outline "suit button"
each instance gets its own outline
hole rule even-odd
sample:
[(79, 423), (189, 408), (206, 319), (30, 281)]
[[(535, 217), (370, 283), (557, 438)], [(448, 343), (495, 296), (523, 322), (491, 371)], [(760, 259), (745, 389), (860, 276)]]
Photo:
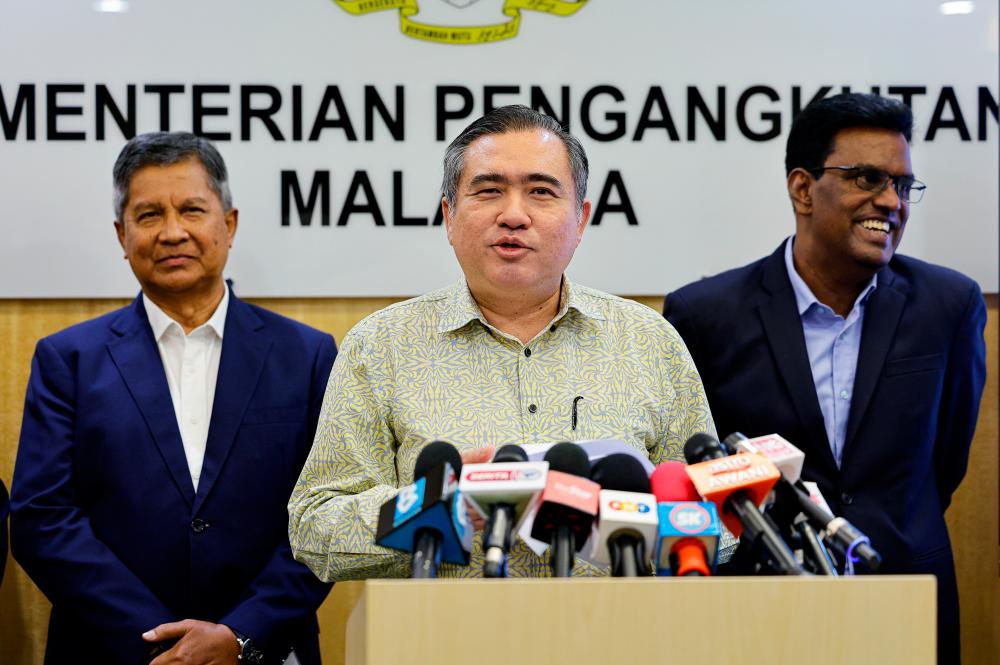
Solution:
[(854, 497), (846, 492), (841, 494), (841, 500), (844, 505), (852, 505), (854, 501)]
[(192, 530), (196, 533), (201, 533), (208, 529), (210, 525), (209, 523), (200, 518), (197, 518), (192, 521), (190, 525)]

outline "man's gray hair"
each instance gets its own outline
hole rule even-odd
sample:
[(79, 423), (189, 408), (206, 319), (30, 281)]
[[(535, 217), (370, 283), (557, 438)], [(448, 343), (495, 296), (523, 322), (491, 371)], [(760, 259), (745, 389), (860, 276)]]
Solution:
[(226, 213), (233, 207), (226, 165), (221, 155), (210, 141), (187, 132), (152, 132), (139, 135), (129, 140), (120, 153), (113, 167), (113, 179), (114, 185), (113, 204), (116, 220), (123, 221), (124, 210), (127, 205), (130, 181), (135, 172), (147, 166), (168, 166), (193, 158), (201, 162), (209, 177), (209, 185), (218, 197)]
[(508, 105), (493, 110), (467, 126), (451, 143), (445, 151), (442, 187), (442, 193), (451, 208), (455, 207), (458, 188), (464, 167), (464, 156), (469, 145), (481, 137), (537, 129), (548, 131), (560, 138), (566, 147), (574, 183), (577, 210), (581, 212), (586, 195), (589, 166), (587, 156), (581, 143), (554, 119), (522, 105)]

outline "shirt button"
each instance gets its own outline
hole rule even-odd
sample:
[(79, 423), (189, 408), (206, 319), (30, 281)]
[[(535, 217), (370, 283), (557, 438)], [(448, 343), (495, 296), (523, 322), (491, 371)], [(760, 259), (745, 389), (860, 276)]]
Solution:
[(196, 533), (201, 533), (208, 529), (210, 524), (201, 518), (197, 518), (192, 521), (190, 525), (192, 530)]
[(841, 399), (846, 400), (849, 398), (849, 392), (845, 390), (841, 390), (840, 395)]
[(534, 414), (537, 410), (537, 406), (534, 404), (529, 404), (528, 409), (529, 413)]
[(195, 416), (191, 416), (189, 420), (189, 422), (193, 425), (197, 425), (198, 423), (198, 418)]
[(530, 348), (527, 347), (524, 349), (524, 353), (525, 357), (530, 357), (532, 353)]
[(850, 494), (845, 492), (841, 496), (842, 503), (845, 505), (852, 505), (854, 501), (854, 497)]

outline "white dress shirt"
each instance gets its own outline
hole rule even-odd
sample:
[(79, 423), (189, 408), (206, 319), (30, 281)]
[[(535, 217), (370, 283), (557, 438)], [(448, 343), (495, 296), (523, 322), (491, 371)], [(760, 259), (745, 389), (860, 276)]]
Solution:
[(165, 372), (189, 469), (195, 491), (199, 485), (215, 394), (225, 322), (229, 301), (229, 291), (226, 287), (223, 297), (212, 316), (206, 323), (186, 334), (181, 326), (143, 293), (143, 304), (156, 341)]

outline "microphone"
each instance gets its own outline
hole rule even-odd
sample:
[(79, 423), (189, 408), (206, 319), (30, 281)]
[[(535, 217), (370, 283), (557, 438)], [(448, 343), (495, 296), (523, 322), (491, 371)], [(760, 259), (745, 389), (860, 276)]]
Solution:
[(575, 557), (574, 553), (580, 551), (587, 540), (598, 511), (598, 502), (601, 486), (589, 479), (591, 467), (587, 454), (579, 445), (568, 442), (554, 444), (546, 453), (544, 459), (550, 465), (541, 499), (532, 527), (531, 536), (539, 540), (550, 542), (550, 561), (554, 577), (571, 577)]
[(506, 577), (507, 559), (513, 533), (521, 519), (537, 502), (538, 496), (545, 486), (548, 462), (528, 462), (526, 452), (519, 446), (511, 444), (501, 447), (495, 454), (491, 464), (466, 464), (461, 473), (460, 490), (467, 500), (478, 513), (487, 519), (483, 542), (485, 556), (484, 577)]
[(599, 562), (610, 564), (613, 577), (633, 577), (649, 575), (647, 553), (652, 552), (658, 523), (655, 497), (650, 493), (649, 479), (641, 463), (629, 454), (617, 453), (602, 458), (594, 464), (591, 478), (602, 487), (599, 496), (598, 538), (594, 559)]
[(688, 475), (683, 464), (679, 462), (666, 462), (657, 466), (650, 478), (651, 489), (657, 501), (659, 527), (654, 558), (658, 575), (688, 576), (692, 575), (709, 576), (716, 566), (721, 530), (717, 510), (714, 504), (702, 501)]
[(452, 444), (441, 441), (434, 441), (423, 448), (417, 458), (414, 470), (415, 482), (403, 488), (380, 508), (376, 531), (376, 543), (382, 546), (413, 553), (411, 578), (435, 578), (440, 561), (468, 565), (470, 545), (466, 536), (466, 516), (457, 481), (462, 468), (461, 456)]
[(686, 471), (700, 494), (718, 507), (722, 520), (734, 535), (739, 536), (745, 529), (754, 553), (776, 573), (801, 575), (806, 573), (787, 545), (758, 509), (780, 476), (778, 468), (763, 456), (744, 453), (728, 456), (714, 437), (704, 433), (696, 433), (685, 444), (684, 453), (689, 465)]
[[(806, 516), (811, 524), (822, 531), (829, 542), (844, 555), (845, 561), (851, 562), (852, 557), (863, 561), (870, 571), (875, 572), (881, 563), (881, 555), (872, 548), (868, 537), (844, 518), (834, 516), (826, 509), (812, 500), (809, 489), (801, 481), (801, 471), (804, 454), (787, 440), (776, 434), (749, 439), (737, 432), (727, 437), (727, 442), (733, 440), (739, 449), (760, 454), (775, 462), (775, 458), (787, 464), (788, 459), (798, 460), (788, 471), (781, 469), (782, 477), (775, 486), (776, 502), (775, 508), (793, 525), (799, 512)], [(810, 537), (801, 525), (798, 530)], [(808, 547), (815, 550), (814, 544)], [(824, 566), (821, 560), (818, 565)]]

